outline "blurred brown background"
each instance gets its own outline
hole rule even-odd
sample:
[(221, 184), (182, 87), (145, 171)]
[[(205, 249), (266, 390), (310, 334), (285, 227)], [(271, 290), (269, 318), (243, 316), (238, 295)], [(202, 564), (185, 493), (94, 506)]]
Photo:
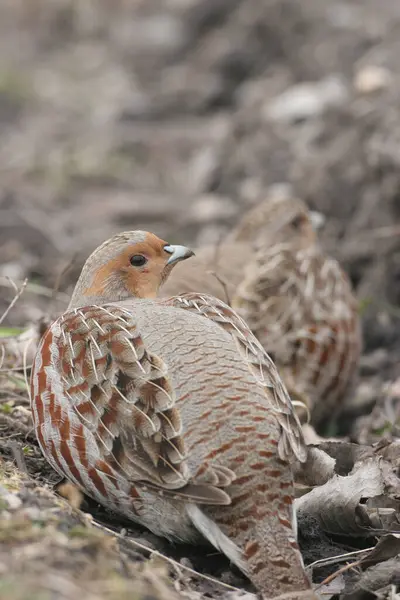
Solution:
[[(65, 266), (71, 267), (61, 279), (61, 290), (68, 290), (89, 250), (116, 231), (144, 227), (175, 243), (199, 244), (218, 241), (244, 209), (269, 194), (274, 184), (290, 184), (294, 192), (328, 217), (322, 236), (323, 245), (343, 262), (356, 286), (364, 314), (367, 351), (383, 347), (387, 353), (398, 349), (400, 281), (400, 2), (393, 0), (348, 0), (57, 0), (2, 0), (0, 10), (0, 311), (13, 296), (5, 277), (21, 280), (25, 277), (52, 290)], [(26, 292), (7, 319), (19, 326), (48, 310), (58, 310), (42, 294)]]

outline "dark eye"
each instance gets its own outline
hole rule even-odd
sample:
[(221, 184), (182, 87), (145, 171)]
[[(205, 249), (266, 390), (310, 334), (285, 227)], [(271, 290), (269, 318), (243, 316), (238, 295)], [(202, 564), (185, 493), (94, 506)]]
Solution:
[(148, 259), (144, 256), (142, 255), (134, 255), (130, 258), (130, 262), (132, 266), (136, 267), (140, 267), (146, 264)]
[(304, 216), (305, 215), (296, 215), (291, 222), (291, 226), (295, 229), (300, 229), (301, 226), (305, 223), (306, 219)]

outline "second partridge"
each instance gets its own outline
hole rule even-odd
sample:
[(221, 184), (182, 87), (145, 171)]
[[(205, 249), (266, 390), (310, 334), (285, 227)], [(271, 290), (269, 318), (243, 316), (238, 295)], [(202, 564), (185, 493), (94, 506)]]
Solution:
[(290, 196), (272, 196), (247, 213), (225, 241), (217, 247), (208, 247), (196, 250), (196, 256), (190, 263), (179, 265), (160, 292), (166, 296), (187, 292), (209, 293), (226, 301), (244, 318), (256, 336), (273, 359), (293, 399), (299, 399), (308, 405), (313, 426), (320, 428), (338, 411), (351, 390), (356, 377), (361, 349), (361, 333), (357, 302), (352, 292), (350, 282), (337, 261), (325, 255), (318, 243), (310, 212), (303, 202)]

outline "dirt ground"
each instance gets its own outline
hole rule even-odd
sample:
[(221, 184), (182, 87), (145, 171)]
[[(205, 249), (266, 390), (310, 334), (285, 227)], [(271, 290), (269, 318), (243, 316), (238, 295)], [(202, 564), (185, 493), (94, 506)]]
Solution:
[[(364, 444), (398, 434), (400, 392), (394, 384), (400, 373), (400, 2), (391, 0), (324, 0), (103, 0), (83, 2), (79, 0), (3, 0), (0, 13), (0, 316), (15, 294), (8, 277), (18, 285), (27, 277), (30, 284), (1, 324), (21, 328), (62, 310), (85, 257), (97, 244), (119, 230), (145, 228), (172, 242), (196, 245), (218, 241), (246, 208), (268, 195), (272, 186), (285, 184), (328, 218), (320, 239), (325, 249), (341, 261), (355, 285), (364, 324), (364, 353), (352, 408), (343, 418), (340, 432)], [(23, 377), (0, 380), (0, 453), (0, 506), (5, 515), (0, 528), (0, 598), (53, 598), (100, 598), (239, 598), (239, 593), (185, 571), (188, 565), (235, 588), (250, 589), (246, 581), (223, 559), (199, 550), (176, 548), (139, 530), (116, 538), (87, 524), (87, 519), (50, 491), (53, 475), (42, 459), (32, 434)], [(173, 565), (127, 541), (128, 536), (179, 561)], [(101, 511), (85, 502), (82, 507), (101, 519)], [(120, 532), (121, 524), (105, 520), (107, 526)]]

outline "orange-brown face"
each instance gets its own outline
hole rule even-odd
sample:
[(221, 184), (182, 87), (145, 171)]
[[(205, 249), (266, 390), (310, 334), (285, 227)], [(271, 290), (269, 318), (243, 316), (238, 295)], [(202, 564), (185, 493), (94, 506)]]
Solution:
[[(151, 233), (145, 233), (143, 241), (133, 242), (127, 241), (116, 254), (113, 250), (113, 239), (107, 248), (111, 256), (109, 260), (103, 264), (95, 271), (90, 284), (82, 293), (87, 297), (114, 297), (133, 296), (139, 298), (154, 298), (157, 294), (160, 286), (167, 277), (177, 262), (193, 255), (191, 250), (182, 246), (173, 246)], [(120, 239), (116, 238), (120, 247)]]

